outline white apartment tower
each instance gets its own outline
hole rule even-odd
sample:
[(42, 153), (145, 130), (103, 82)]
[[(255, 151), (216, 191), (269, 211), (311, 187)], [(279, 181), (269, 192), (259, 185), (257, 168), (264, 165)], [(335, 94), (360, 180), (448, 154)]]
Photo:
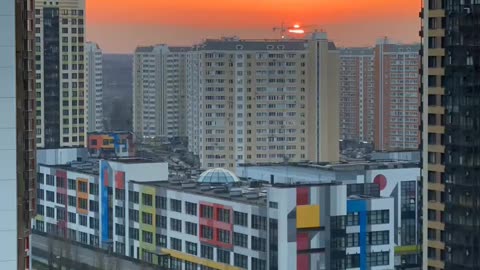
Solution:
[(339, 56), (334, 44), (328, 41), (325, 33), (315, 33), (310, 40), (240, 40), (236, 38), (225, 38), (217, 40), (208, 40), (194, 48), (187, 58), (187, 113), (188, 117), (187, 126), (190, 151), (199, 156), (202, 168), (223, 167), (231, 170), (239, 163), (291, 162), (306, 161), (338, 161), (339, 126), (338, 121), (338, 60)]
[(85, 0), (55, 0), (49, 1), (35, 0), (35, 36), (36, 44), (35, 51), (36, 81), (35, 85), (36, 89), (37, 105), (36, 118), (37, 134), (36, 138), (38, 147), (45, 148), (73, 147), (86, 145), (87, 120), (87, 103), (88, 103), (85, 50)]
[(134, 55), (133, 88), (133, 129), (137, 136), (150, 136), (170, 138), (175, 137), (186, 136), (185, 102), (186, 94), (186, 64), (187, 52), (191, 49), (187, 47), (170, 47), (166, 45), (155, 45), (157, 46), (141, 47), (137, 48)]
[(103, 131), (103, 70), (102, 72), (103, 64), (103, 56), (102, 51), (98, 44), (91, 42), (86, 42), (86, 57), (87, 67), (86, 73), (88, 74), (87, 78), (88, 92), (88, 132)]

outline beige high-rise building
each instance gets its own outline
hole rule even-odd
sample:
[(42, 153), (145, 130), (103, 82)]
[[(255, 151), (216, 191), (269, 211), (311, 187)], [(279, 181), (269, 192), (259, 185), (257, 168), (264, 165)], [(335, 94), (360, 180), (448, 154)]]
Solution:
[(146, 136), (165, 137), (169, 138), (186, 136), (186, 100), (186, 66), (187, 52), (191, 49), (187, 47), (170, 47), (166, 45), (155, 45), (157, 46), (139, 47), (137, 48), (134, 55), (133, 72), (133, 129), (137, 136)]
[(328, 41), (325, 33), (314, 33), (310, 40), (240, 40), (236, 38), (225, 38), (217, 40), (208, 40), (194, 48), (187, 58), (187, 125), (190, 151), (199, 156), (202, 168), (222, 167), (233, 170), (237, 163), (297, 162), (302, 161), (339, 161), (339, 127), (338, 123), (339, 85), (339, 54), (333, 43)]
[(43, 148), (73, 147), (86, 145), (88, 89), (86, 82), (85, 39), (85, 0), (55, 0), (51, 1), (35, 0), (35, 24), (36, 54), (35, 58), (36, 72), (36, 91), (37, 103), (36, 120), (37, 146)]

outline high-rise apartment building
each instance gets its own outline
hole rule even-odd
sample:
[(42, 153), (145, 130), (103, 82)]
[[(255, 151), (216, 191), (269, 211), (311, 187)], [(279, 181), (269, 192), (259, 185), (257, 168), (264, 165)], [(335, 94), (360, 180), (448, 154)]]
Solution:
[(134, 131), (137, 136), (156, 136), (172, 138), (173, 137), (186, 136), (186, 111), (185, 107), (186, 101), (186, 64), (187, 52), (191, 49), (187, 47), (170, 47), (166, 45), (158, 45), (147, 47), (138, 47), (135, 52), (133, 63), (134, 68), (133, 75), (133, 127)]
[(0, 81), (2, 85), (0, 89), (0, 213), (2, 220), (0, 224), (0, 269), (31, 269), (30, 229), (35, 210), (35, 165), (35, 120), (34, 59), (34, 37), (32, 29), (33, 21), (33, 1), (21, 0), (6, 0), (0, 2)]
[(221, 167), (231, 169), (238, 163), (253, 163), (299, 161), (337, 161), (339, 157), (338, 84), (339, 54), (334, 44), (328, 41), (325, 33), (314, 33), (310, 40), (241, 40), (234, 38), (226, 38), (218, 40), (208, 40), (194, 48), (187, 60), (187, 70), (196, 72), (187, 76), (187, 105), (189, 146), (193, 153), (199, 156), (202, 168)]
[(35, 65), (37, 70), (35, 83), (37, 100), (36, 122), (37, 128), (37, 146), (43, 148), (73, 147), (86, 145), (87, 119), (87, 94), (85, 50), (85, 0), (57, 0), (51, 1), (35, 0), (35, 32), (36, 48)]
[(416, 45), (403, 45), (391, 43), (386, 38), (378, 41), (374, 48), (347, 48), (341, 50), (341, 64), (340, 73), (341, 95), (340, 108), (341, 115), (340, 122), (342, 139), (373, 142), (376, 150), (417, 149), (420, 141), (419, 128), (421, 118), (418, 109), (420, 102), (418, 91), (420, 80), (418, 73), (420, 62), (420, 57), (418, 53), (420, 46)]
[(103, 131), (103, 58), (102, 51), (98, 44), (91, 42), (87, 42), (85, 46), (87, 67), (86, 65), (88, 92), (88, 132)]
[(376, 150), (414, 149), (418, 149), (420, 140), (420, 133), (419, 128), (421, 116), (418, 110), (421, 98), (418, 92), (421, 78), (418, 73), (420, 65), (419, 45), (400, 45), (391, 43), (386, 39), (378, 40), (375, 50), (375, 98), (376, 102), (375, 111), (375, 127), (374, 146)]
[(422, 29), (420, 33), (423, 38), (423, 139), (423, 163), (424, 239), (423, 252), (424, 269), (432, 270), (445, 269), (480, 269), (480, 257), (478, 253), (480, 241), (478, 201), (479, 195), (478, 183), (480, 154), (479, 148), (480, 142), (480, 113), (479, 109), (480, 101), (480, 38), (478, 29), (480, 29), (480, 2), (476, 0), (449, 1), (441, 0), (425, 0), (423, 9), (420, 15), (423, 19)]
[(340, 131), (342, 139), (372, 142), (374, 141), (374, 133), (375, 89), (374, 50), (371, 48), (345, 48), (340, 51)]

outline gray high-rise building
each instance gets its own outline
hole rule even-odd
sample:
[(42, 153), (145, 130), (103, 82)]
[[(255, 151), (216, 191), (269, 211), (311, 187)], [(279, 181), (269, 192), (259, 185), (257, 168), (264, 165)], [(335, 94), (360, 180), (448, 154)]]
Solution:
[(36, 183), (35, 178), (35, 101), (34, 78), (35, 71), (34, 60), (34, 38), (31, 26), (34, 19), (32, 1), (22, 0), (1, 0), (0, 5), (0, 154), (0, 240), (0, 269), (31, 269), (31, 258), (30, 235), (31, 221), (35, 212)]
[(103, 61), (103, 56), (102, 51), (98, 44), (91, 42), (86, 42), (86, 64), (87, 62), (86, 73), (88, 74), (87, 78), (88, 92), (88, 132), (103, 131)]

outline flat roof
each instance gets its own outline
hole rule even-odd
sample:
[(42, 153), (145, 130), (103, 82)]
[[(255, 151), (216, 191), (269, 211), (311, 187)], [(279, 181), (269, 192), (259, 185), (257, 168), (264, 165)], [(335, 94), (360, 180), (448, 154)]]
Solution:
[(248, 163), (242, 164), (238, 164), (238, 167), (276, 167), (283, 166), (281, 167), (306, 168), (313, 168), (321, 170), (330, 171), (354, 171), (361, 170), (384, 169), (407, 168), (420, 168), (419, 162), (409, 161), (363, 161), (355, 161), (339, 163), (310, 163), (306, 162), (288, 163), (262, 163), (252, 164)]
[(66, 164), (61, 164), (51, 165), (39, 163), (40, 166), (52, 168), (61, 169), (68, 171), (82, 173), (97, 176), (99, 175), (99, 164), (100, 160), (104, 160), (122, 163), (127, 164), (131, 164), (154, 163), (160, 163), (155, 161), (148, 159), (137, 157), (133, 157), (131, 158), (112, 158), (98, 159), (92, 158), (82, 161), (72, 161)]

